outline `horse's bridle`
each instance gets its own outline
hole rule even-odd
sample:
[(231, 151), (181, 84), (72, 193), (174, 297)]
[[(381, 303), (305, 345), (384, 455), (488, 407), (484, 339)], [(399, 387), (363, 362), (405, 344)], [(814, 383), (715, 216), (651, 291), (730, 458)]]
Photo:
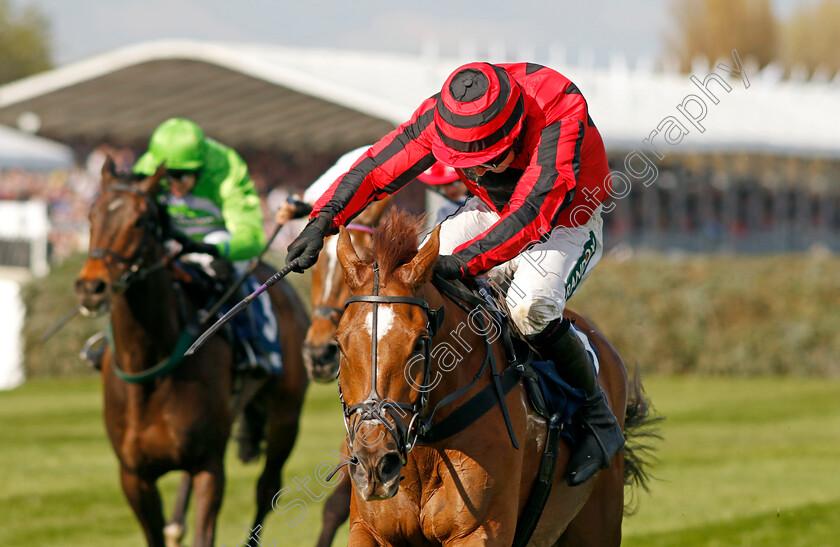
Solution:
[(107, 268), (111, 273), (112, 261), (116, 261), (125, 267), (125, 271), (111, 283), (116, 291), (127, 289), (133, 282), (143, 279), (151, 272), (164, 266), (163, 258), (142, 268), (142, 263), (148, 244), (152, 239), (163, 240), (163, 224), (154, 220), (160, 217), (160, 210), (158, 204), (142, 190), (127, 184), (118, 183), (107, 186), (97, 198), (97, 202), (107, 191), (129, 192), (142, 197), (148, 208), (144, 224), (145, 229), (141, 241), (134, 253), (130, 256), (125, 256), (106, 248), (94, 248), (89, 250), (88, 255), (89, 259), (98, 259), (104, 262)]
[[(374, 279), (373, 295), (362, 295), (352, 296), (346, 300), (345, 307), (353, 303), (369, 303), (373, 304), (371, 332), (371, 390), (366, 400), (349, 407), (344, 401), (339, 378), (339, 395), (342, 403), (345, 424), (350, 442), (351, 450), (360, 427), (366, 422), (374, 422), (385, 427), (397, 445), (404, 466), (407, 462), (408, 453), (412, 450), (418, 439), (418, 426), (428, 404), (428, 390), (421, 390), (417, 401), (412, 404), (383, 399), (376, 390), (377, 374), (377, 326), (378, 306), (382, 304), (407, 304), (417, 306), (424, 310), (427, 318), (426, 331), (421, 337), (423, 344), (423, 386), (427, 386), (431, 373), (431, 341), (443, 321), (443, 307), (436, 310), (430, 308), (424, 298), (405, 296), (379, 296), (379, 271), (376, 261), (373, 265)], [(407, 427), (402, 418), (408, 413), (410, 417)]]

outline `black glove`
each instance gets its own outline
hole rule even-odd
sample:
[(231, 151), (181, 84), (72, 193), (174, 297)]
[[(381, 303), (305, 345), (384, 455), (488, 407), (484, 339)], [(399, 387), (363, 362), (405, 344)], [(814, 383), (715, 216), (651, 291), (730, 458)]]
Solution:
[(292, 270), (301, 273), (316, 263), (320, 251), (323, 246), (324, 239), (332, 227), (332, 218), (319, 216), (310, 221), (304, 228), (298, 237), (289, 246), (285, 262), (288, 266), (293, 260), (297, 259), (297, 266)]
[(201, 253), (210, 255), (214, 257), (219, 257), (220, 254), (217, 245), (187, 239), (181, 242), (182, 246), (182, 250), (180, 254), (197, 253)]
[(438, 257), (438, 259), (433, 268), (433, 273), (447, 280), (461, 279), (468, 275), (469, 272), (466, 263), (461, 259), (453, 255), (443, 255)]

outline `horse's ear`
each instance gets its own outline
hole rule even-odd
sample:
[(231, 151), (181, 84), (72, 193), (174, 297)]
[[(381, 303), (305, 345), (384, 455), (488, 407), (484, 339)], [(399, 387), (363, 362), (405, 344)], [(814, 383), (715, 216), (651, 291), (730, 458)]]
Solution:
[(115, 162), (109, 154), (106, 154), (105, 160), (102, 167), (101, 171), (102, 185), (104, 187), (114, 183), (117, 181), (116, 169)]
[(402, 282), (406, 285), (416, 289), (428, 282), (431, 278), (433, 265), (437, 260), (439, 252), (440, 242), (440, 225), (433, 230), (426, 243), (419, 250), (417, 254), (411, 262), (399, 268), (397, 274)]
[(161, 163), (158, 167), (153, 175), (144, 179), (140, 184), (140, 187), (143, 192), (151, 196), (155, 195), (159, 192), (160, 186), (160, 182), (166, 172), (166, 168), (164, 163)]
[(365, 226), (374, 227), (378, 226), (382, 216), (390, 204), (393, 196), (389, 195), (383, 199), (369, 204), (354, 221)]
[(343, 225), (339, 229), (337, 248), (337, 255), (344, 274), (345, 280), (352, 294), (363, 285), (365, 277), (365, 271), (368, 267), (365, 263), (360, 260), (355, 250), (349, 233)]

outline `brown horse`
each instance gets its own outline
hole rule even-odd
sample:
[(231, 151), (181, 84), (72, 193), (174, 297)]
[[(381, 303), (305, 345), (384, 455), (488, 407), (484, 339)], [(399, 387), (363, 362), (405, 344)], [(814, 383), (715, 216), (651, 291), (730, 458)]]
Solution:
[[(326, 238), (325, 244), (312, 271), (311, 298), (313, 309), (310, 326), (307, 332), (303, 347), (304, 362), (311, 379), (320, 382), (334, 381), (338, 373), (339, 360), (334, 338), (339, 321), (344, 309), (344, 302), (349, 296), (349, 292), (337, 260), (336, 251), (337, 237)], [(360, 248), (369, 247), (373, 232), (391, 201), (389, 197), (371, 204), (347, 227), (354, 245)]]
[[(102, 192), (91, 208), (90, 252), (75, 285), (78, 301), (90, 314), (110, 310), (112, 341), (103, 357), (104, 416), (107, 433), (119, 461), (122, 488), (141, 525), (149, 546), (164, 547), (164, 519), (156, 480), (170, 470), (183, 470), (191, 476), (196, 499), (195, 547), (213, 546), (218, 511), (221, 505), (225, 478), (223, 460), (232, 420), (233, 353), (230, 342), (220, 334), (209, 340), (196, 355), (169, 362), (188, 319), (196, 312), (175, 281), (167, 262), (164, 241), (168, 224), (166, 212), (155, 200), (164, 171), (161, 167), (153, 176), (132, 183), (130, 176), (117, 176), (109, 157), (102, 171)], [(301, 355), (301, 342), (308, 324), (304, 307), (290, 286), (282, 282), (269, 290), (278, 322), (285, 368), (282, 376), (269, 376), (254, 397), (267, 407), (266, 463), (257, 485), (257, 510), (252, 529), (261, 524), (280, 488), (280, 471), (294, 444), (307, 381)], [(274, 272), (262, 263), (255, 272), (263, 282)], [(154, 376), (141, 384), (122, 380), (126, 377)], [(162, 363), (165, 374), (153, 373)]]
[[(486, 335), (472, 328), (467, 312), (429, 283), (439, 247), (439, 227), (425, 245), (417, 251), (418, 221), (403, 215), (391, 215), (375, 233), (371, 257), (360, 261), (347, 231), (341, 229), (336, 251), (352, 296), (335, 335), (341, 352), (340, 387), (350, 448), (355, 458), (348, 467), (354, 484), (351, 502), (349, 544), (355, 547), (391, 545), (487, 545), (510, 546), (537, 474), (547, 437), (546, 421), (531, 409), (524, 387), (518, 383), (489, 410), (476, 417), (465, 429), (427, 443), (419, 426), (430, 424), (433, 429), (492, 382), (489, 374), (478, 374), (488, 359), (506, 363), (502, 342), (488, 343)], [(625, 479), (639, 478), (640, 461), (624, 461), (634, 454), (623, 452), (614, 457), (611, 466), (583, 485), (572, 488), (563, 480), (570, 450), (560, 442), (556, 471), (550, 495), (529, 544), (539, 545), (619, 545), (621, 537)], [(584, 318), (570, 313), (599, 350), (601, 363), (599, 381), (620, 423), (624, 424), (628, 401), (628, 384), (624, 364), (609, 342)], [(503, 397), (513, 434), (520, 443), (515, 450), (499, 402)], [(445, 307), (443, 323), (435, 330), (432, 312)], [(461, 396), (441, 403), (444, 398), (473, 383)], [(481, 310), (485, 325), (491, 318)]]

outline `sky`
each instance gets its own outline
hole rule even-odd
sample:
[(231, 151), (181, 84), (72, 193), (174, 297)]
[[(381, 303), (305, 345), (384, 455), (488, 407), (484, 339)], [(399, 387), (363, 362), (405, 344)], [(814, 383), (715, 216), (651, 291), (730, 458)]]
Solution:
[[(660, 58), (665, 51), (664, 37), (669, 34), (669, 0), (425, 0), (404, 3), (393, 0), (182, 0), (12, 0), (14, 6), (37, 5), (52, 23), (54, 63), (60, 65), (119, 47), (150, 40), (170, 38), (246, 42), (292, 46), (419, 53), (438, 50), (441, 54), (473, 52), (480, 57), (483, 52), (506, 51), (512, 58), (541, 61), (552, 51), (562, 51), (568, 61), (584, 60), (602, 66), (619, 54), (631, 61)], [(772, 0), (777, 15), (785, 16), (802, 0)]]

